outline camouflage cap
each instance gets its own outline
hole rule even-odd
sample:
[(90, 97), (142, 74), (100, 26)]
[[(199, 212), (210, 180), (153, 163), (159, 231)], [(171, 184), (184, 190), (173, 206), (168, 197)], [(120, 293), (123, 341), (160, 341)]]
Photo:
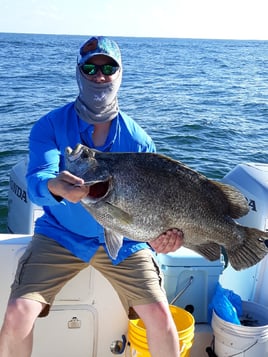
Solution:
[(80, 54), (78, 58), (78, 65), (81, 65), (85, 63), (94, 56), (99, 55), (105, 55), (111, 58), (121, 67), (121, 53), (119, 48), (116, 42), (112, 40), (107, 37), (101, 36), (96, 36), (92, 37), (84, 43), (80, 49)]

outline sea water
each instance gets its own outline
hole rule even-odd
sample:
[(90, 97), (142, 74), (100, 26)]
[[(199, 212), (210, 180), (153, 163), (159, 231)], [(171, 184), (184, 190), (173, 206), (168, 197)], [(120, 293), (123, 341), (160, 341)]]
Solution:
[[(268, 41), (250, 41), (118, 37), (115, 38), (121, 48), (123, 63), (123, 80), (119, 95), (119, 107), (135, 119), (154, 138), (158, 151), (181, 161), (211, 178), (220, 179), (240, 162), (267, 162), (268, 142)], [(0, 232), (6, 232), (8, 197), (9, 173), (13, 165), (27, 155), (29, 133), (34, 122), (47, 112), (74, 100), (79, 92), (74, 74), (79, 46), (88, 38), (84, 36), (13, 34), (0, 33), (0, 219)]]

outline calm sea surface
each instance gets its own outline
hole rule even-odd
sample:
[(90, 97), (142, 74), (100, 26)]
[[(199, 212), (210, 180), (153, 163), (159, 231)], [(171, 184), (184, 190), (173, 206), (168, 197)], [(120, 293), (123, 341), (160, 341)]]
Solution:
[[(211, 178), (220, 179), (240, 162), (267, 162), (268, 144), (268, 41), (236, 41), (180, 39), (134, 38), (121, 37), (116, 39), (121, 47), (124, 67), (123, 80), (119, 95), (120, 107), (140, 123), (155, 140), (158, 151), (180, 160)], [(0, 33), (0, 221), (0, 232), (6, 232), (7, 204), (9, 173), (12, 166), (27, 154), (28, 138), (29, 132), (33, 124), (41, 115), (76, 98), (78, 92), (75, 78), (76, 52), (86, 37), (80, 36), (8, 34)]]

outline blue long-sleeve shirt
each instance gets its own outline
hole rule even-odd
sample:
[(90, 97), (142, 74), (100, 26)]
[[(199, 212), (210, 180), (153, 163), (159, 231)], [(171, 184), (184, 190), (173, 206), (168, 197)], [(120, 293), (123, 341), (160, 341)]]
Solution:
[[(43, 234), (55, 240), (82, 260), (88, 262), (94, 254), (100, 245), (104, 245), (104, 228), (84, 209), (80, 203), (72, 203), (64, 199), (58, 202), (48, 190), (47, 181), (55, 176), (61, 171), (65, 169), (64, 158), (64, 153), (67, 146), (74, 148), (80, 142), (90, 147), (94, 147), (92, 140), (93, 126), (80, 119), (76, 114), (73, 102), (47, 114), (37, 121), (31, 130), (29, 144), (29, 162), (27, 176), (28, 193), (32, 202), (43, 207), (44, 215), (36, 220), (35, 227), (35, 233)], [(156, 152), (155, 146), (152, 140), (139, 125), (121, 110), (116, 118), (112, 121), (109, 133), (105, 144), (97, 149), (102, 151), (121, 152)], [(112, 262), (117, 264), (131, 254), (148, 246), (146, 243), (140, 243), (125, 239), (123, 245), (119, 252), (117, 259)]]

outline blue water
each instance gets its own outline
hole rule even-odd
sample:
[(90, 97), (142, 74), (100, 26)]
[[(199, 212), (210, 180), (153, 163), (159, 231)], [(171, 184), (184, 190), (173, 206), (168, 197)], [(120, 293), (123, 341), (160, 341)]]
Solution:
[[(119, 95), (120, 107), (139, 122), (155, 140), (158, 151), (180, 160), (211, 178), (219, 179), (239, 163), (244, 162), (267, 162), (268, 140), (268, 41), (251, 41), (180, 39), (136, 38), (115, 38), (121, 47), (124, 67), (123, 82)], [(28, 135), (33, 124), (40, 116), (53, 109), (75, 99), (77, 92), (75, 77), (75, 69), (77, 50), (86, 37), (81, 36), (11, 34), (0, 33), (0, 130), (1, 134), (0, 147), (0, 232), (6, 231), (8, 182), (10, 169), (19, 160), (27, 154)]]

